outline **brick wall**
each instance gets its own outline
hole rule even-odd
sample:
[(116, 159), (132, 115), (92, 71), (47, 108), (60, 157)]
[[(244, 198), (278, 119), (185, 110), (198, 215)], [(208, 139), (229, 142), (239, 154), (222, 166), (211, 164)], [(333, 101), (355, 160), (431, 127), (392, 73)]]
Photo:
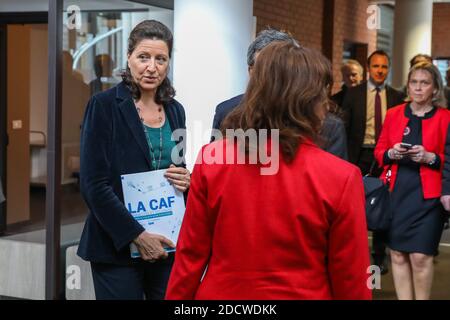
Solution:
[[(366, 11), (369, 5), (369, 1), (365, 0), (354, 1), (352, 0), (335, 0), (334, 30), (333, 63), (333, 69), (334, 83), (333, 92), (340, 89), (342, 79), (340, 70), (343, 54), (343, 45), (344, 41), (349, 41), (368, 45), (367, 51), (368, 55), (376, 49), (376, 30), (369, 30), (366, 23), (369, 15)], [(365, 67), (364, 61), (360, 61), (363, 67)]]
[(432, 57), (450, 57), (450, 41), (448, 40), (450, 36), (450, 3), (435, 3), (433, 8), (432, 41)]
[(257, 18), (257, 32), (269, 26), (288, 31), (305, 46), (312, 47), (321, 50), (322, 36), (323, 0), (254, 0), (254, 14)]
[(333, 50), (332, 61), (335, 84), (333, 88), (333, 93), (340, 89), (341, 79), (340, 69), (342, 60), (344, 40), (368, 44), (368, 52), (375, 50), (376, 44), (376, 32), (367, 30), (366, 21), (368, 17), (366, 10), (368, 6), (369, 0), (335, 0), (334, 16), (330, 13), (324, 13), (324, 0), (254, 0), (254, 14), (257, 18), (257, 32), (269, 26), (289, 31), (304, 45), (320, 50), (322, 49), (323, 19), (334, 19), (333, 46)]

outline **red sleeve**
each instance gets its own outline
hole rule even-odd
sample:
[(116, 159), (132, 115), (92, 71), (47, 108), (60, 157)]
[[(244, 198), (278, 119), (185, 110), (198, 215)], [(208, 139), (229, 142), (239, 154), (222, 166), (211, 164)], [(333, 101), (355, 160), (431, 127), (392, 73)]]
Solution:
[(367, 281), (369, 278), (368, 268), (370, 264), (369, 253), (368, 237), (365, 213), (365, 199), (361, 173), (356, 168), (349, 177), (344, 188), (339, 206), (332, 219), (329, 238), (328, 269), (332, 291), (333, 299), (350, 299), (354, 300), (359, 299), (372, 299), (371, 289), (368, 288)]
[(389, 141), (389, 134), (391, 122), (391, 117), (389, 113), (389, 111), (386, 115), (378, 141), (374, 151), (374, 155), (376, 160), (377, 160), (379, 167), (383, 167), (383, 162), (384, 155), (387, 150), (392, 147)]
[(193, 170), (185, 215), (183, 221), (178, 240), (176, 249), (175, 260), (171, 273), (166, 294), (166, 299), (173, 300), (190, 300), (194, 299), (202, 277), (210, 257), (213, 232), (215, 221), (211, 216), (207, 206), (207, 186), (202, 172), (204, 164), (197, 162)]

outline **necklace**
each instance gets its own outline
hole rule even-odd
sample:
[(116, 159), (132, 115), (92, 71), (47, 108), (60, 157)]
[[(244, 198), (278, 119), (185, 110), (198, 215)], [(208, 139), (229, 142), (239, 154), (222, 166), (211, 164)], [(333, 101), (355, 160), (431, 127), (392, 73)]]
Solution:
[[(140, 118), (145, 136), (150, 150), (150, 154), (152, 158), (152, 167), (156, 169), (157, 170), (159, 170), (160, 166), (161, 163), (163, 142), (162, 141), (162, 126), (159, 127), (159, 132), (160, 136), (159, 143), (159, 154), (158, 165), (156, 165), (155, 151), (154, 150), (153, 145), (151, 142), (148, 130), (147, 131), (147, 126), (145, 126), (143, 117), (141, 115), (141, 111), (140, 107), (136, 107), (138, 114)], [(162, 122), (162, 116), (160, 116), (158, 121)], [(161, 108), (158, 110), (161, 111)]]
[(411, 110), (412, 114), (418, 117), (424, 117), (425, 115), (426, 114), (433, 110), (433, 106), (431, 105), (432, 106), (428, 106), (417, 109), (413, 109), (412, 105), (411, 108)]

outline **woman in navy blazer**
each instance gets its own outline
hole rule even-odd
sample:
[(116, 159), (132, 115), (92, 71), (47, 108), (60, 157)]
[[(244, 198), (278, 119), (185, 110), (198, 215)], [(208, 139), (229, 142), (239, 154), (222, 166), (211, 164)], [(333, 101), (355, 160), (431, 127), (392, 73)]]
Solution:
[[(173, 243), (163, 236), (149, 233), (132, 217), (124, 205), (120, 175), (162, 169), (167, 169), (166, 177), (178, 190), (185, 192), (190, 186), (190, 173), (184, 166), (183, 141), (171, 141), (171, 134), (178, 129), (185, 130), (185, 114), (182, 105), (173, 99), (175, 92), (166, 76), (173, 43), (172, 33), (165, 25), (153, 20), (146, 20), (137, 25), (131, 33), (128, 43), (128, 66), (122, 77), (124, 81), (115, 87), (92, 97), (87, 106), (83, 123), (81, 138), (81, 191), (90, 211), (85, 224), (78, 251), (79, 257), (91, 262), (96, 299), (149, 299), (160, 299), (164, 297), (166, 285), (173, 261), (173, 256), (165, 251), (163, 247), (174, 247)], [(136, 245), (142, 258), (131, 259), (129, 246), (132, 242)], [(178, 159), (173, 159), (171, 155), (173, 148), (178, 148)]]

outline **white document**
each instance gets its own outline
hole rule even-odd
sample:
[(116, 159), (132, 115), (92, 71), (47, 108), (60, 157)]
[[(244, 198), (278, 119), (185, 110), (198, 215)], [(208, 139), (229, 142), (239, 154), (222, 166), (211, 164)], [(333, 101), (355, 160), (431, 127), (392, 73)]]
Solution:
[[(130, 213), (148, 232), (162, 235), (169, 239), (176, 245), (185, 210), (185, 206), (183, 193), (175, 189), (164, 176), (166, 169), (154, 171), (123, 175), (121, 176), (124, 199), (124, 204)], [(130, 245), (131, 257), (136, 258), (141, 257), (135, 245), (133, 243)], [(169, 253), (175, 249), (166, 248)]]

